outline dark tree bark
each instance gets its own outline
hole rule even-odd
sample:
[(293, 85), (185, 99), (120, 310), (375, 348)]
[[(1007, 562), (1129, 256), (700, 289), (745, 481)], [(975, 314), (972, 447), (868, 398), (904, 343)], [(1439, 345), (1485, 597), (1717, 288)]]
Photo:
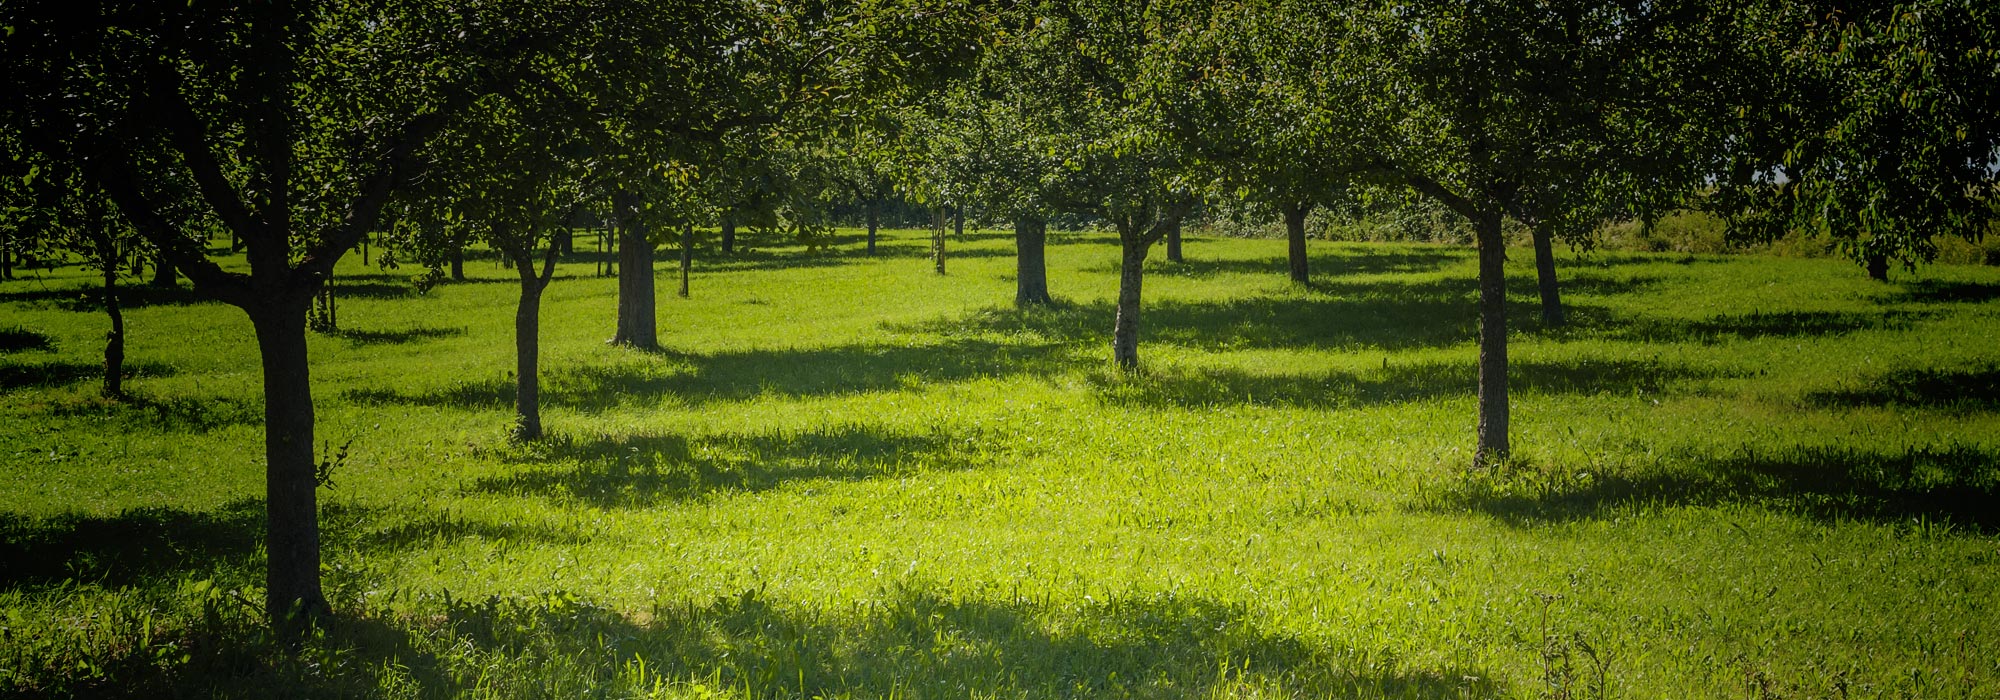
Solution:
[(465, 281), (464, 266), (464, 250), (467, 244), (465, 234), (460, 234), (453, 242), (450, 247), (450, 268), (451, 278), (455, 281)]
[(543, 293), (551, 280), (558, 251), (554, 241), (550, 241), (539, 274), (532, 258), (532, 249), (524, 248), (508, 251), (520, 280), (520, 293), (515, 320), (517, 359), (516, 425), (513, 432), (514, 439), (524, 441), (539, 440), (544, 434), (539, 410), (539, 382), (538, 371), (539, 337), (539, 312)]
[(956, 240), (964, 241), (964, 209), (962, 205), (956, 205), (953, 209), (953, 231)]
[(1153, 241), (1141, 235), (1121, 235), (1121, 272), (1114, 325), (1113, 344), (1114, 364), (1118, 369), (1129, 372), (1135, 371), (1139, 368), (1138, 340), (1144, 265)]
[(735, 251), (736, 223), (730, 214), (725, 213), (720, 220), (720, 250), (725, 254), (733, 255)]
[(1877, 254), (1866, 257), (1866, 270), (1870, 279), (1882, 282), (1888, 281), (1889, 262), (1887, 256)]
[(566, 226), (558, 229), (554, 235), (555, 244), (559, 254), (566, 255), (574, 253), (574, 238), (573, 231)]
[(877, 246), (880, 206), (880, 197), (869, 198), (866, 204), (866, 223), (867, 227), (866, 254), (871, 256), (875, 254)]
[(13, 234), (9, 232), (0, 232), (0, 279), (15, 279), (14, 269)]
[(305, 298), (279, 298), (249, 311), (258, 340), (264, 378), (267, 480), (267, 607), (278, 630), (291, 637), (328, 611), (319, 580), (320, 558), (313, 406), (306, 343)]
[(1538, 225), (1533, 228), (1533, 239), (1536, 258), (1537, 280), (1541, 301), (1541, 315), (1544, 325), (1552, 327), (1563, 326), (1566, 322), (1566, 317), (1560, 296), (1559, 284), (1553, 250), (1553, 232), (1545, 225)]
[(680, 258), (679, 262), (680, 282), (678, 294), (681, 298), (688, 298), (690, 294), (690, 281), (694, 227), (690, 224), (684, 224), (680, 242)]
[(178, 276), (173, 265), (165, 257), (154, 257), (154, 275), (150, 282), (151, 286), (163, 288), (172, 288), (177, 286)]
[(1165, 236), (1166, 246), (1166, 257), (1169, 262), (1178, 263), (1185, 262), (1182, 247), (1181, 225), (1177, 220), (1167, 228)]
[(1301, 284), (1309, 283), (1309, 264), (1307, 254), (1305, 226), (1307, 217), (1314, 205), (1311, 201), (1287, 203), (1283, 211), (1287, 234), (1290, 281)]
[(940, 209), (934, 213), (933, 254), (936, 275), (946, 275), (946, 251), (945, 247), (946, 223), (944, 210)]
[(618, 312), (616, 333), (611, 343), (649, 350), (658, 348), (654, 270), (654, 248), (647, 236), (644, 225), (635, 219), (628, 219), (619, 227), (618, 236)]
[(1016, 305), (1023, 308), (1036, 305), (1048, 305), (1053, 302), (1048, 291), (1045, 258), (1046, 236), (1046, 221), (1038, 216), (1022, 215), (1015, 218), (1015, 234), (1017, 249), (1017, 288)]
[(1506, 460), (1510, 455), (1509, 424), (1507, 335), (1505, 312), (1505, 252), (1500, 213), (1497, 208), (1488, 208), (1479, 212), (1474, 220), (1479, 258), (1480, 316), (1477, 441), (1475, 466), (1489, 466)]
[(102, 390), (104, 397), (123, 397), (122, 384), (125, 328), (117, 290), (117, 273), (114, 265), (106, 265), (103, 271), (103, 303), (112, 325), (107, 335), (104, 356), (104, 372)]

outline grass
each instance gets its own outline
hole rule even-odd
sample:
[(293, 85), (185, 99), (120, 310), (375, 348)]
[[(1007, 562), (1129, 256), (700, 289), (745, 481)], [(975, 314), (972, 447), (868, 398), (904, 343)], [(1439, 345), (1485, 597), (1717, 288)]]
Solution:
[(342, 263), (340, 332), (311, 337), (320, 438), (351, 450), (322, 494), (327, 586), (339, 616), (297, 654), (261, 637), (261, 378), (243, 314), (183, 293), (146, 292), (127, 310), (130, 401), (94, 396), (104, 319), (80, 299), (89, 276), (62, 269), (0, 287), (0, 694), (29, 696), (788, 697), (1993, 698), (2000, 689), (2000, 428), (2000, 270), (1940, 265), (1884, 285), (1835, 260), (1607, 253), (1562, 258), (1574, 325), (1540, 328), (1526, 250), (1511, 263), (1515, 462), (1503, 472), (1468, 474), (1473, 424), (1474, 258), (1456, 247), (1315, 243), (1312, 286), (1285, 282), (1280, 241), (1191, 238), (1187, 264), (1152, 263), (1138, 377), (1108, 371), (1116, 245), (1099, 234), (1052, 235), (1050, 278), (1060, 309), (1013, 311), (1009, 237), (984, 231), (951, 242), (950, 276), (929, 273), (924, 232), (890, 232), (874, 259), (845, 230), (832, 253), (773, 246), (696, 264), (693, 299), (660, 298), (663, 352), (609, 348), (616, 292), (584, 255), (562, 266), (543, 307), (546, 442), (510, 445), (512, 274), (475, 255), (471, 281), (416, 294), (401, 273)]

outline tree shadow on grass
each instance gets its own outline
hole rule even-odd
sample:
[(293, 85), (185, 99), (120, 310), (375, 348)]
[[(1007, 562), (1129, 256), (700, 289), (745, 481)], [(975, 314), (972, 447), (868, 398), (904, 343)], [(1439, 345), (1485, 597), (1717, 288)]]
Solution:
[(1987, 447), (1959, 445), (1950, 447), (1906, 449), (1898, 452), (1827, 446), (1798, 446), (1775, 450), (1744, 449), (1725, 455), (1692, 455), (1643, 472), (1578, 475), (1549, 471), (1510, 476), (1472, 477), (1440, 498), (1438, 505), (1482, 511), (1507, 522), (1522, 525), (1603, 517), (1626, 507), (1744, 503), (1828, 521), (1855, 520), (1886, 522), (1923, 519), (1990, 533), (2000, 529), (2000, 510), (1992, 506), (2000, 496), (2000, 454)]
[(1903, 301), (1927, 304), (1939, 304), (1982, 303), (2000, 299), (2000, 283), (1921, 280), (1902, 285), (1901, 294), (1891, 298), (1897, 301)]
[(50, 351), (54, 350), (53, 338), (37, 332), (17, 327), (0, 327), (0, 353), (7, 353), (31, 351)]
[(141, 390), (116, 398), (93, 395), (62, 395), (19, 406), (23, 413), (37, 413), (55, 418), (94, 418), (91, 429), (123, 431), (144, 430), (180, 433), (203, 433), (234, 426), (259, 424), (263, 421), (262, 402), (224, 397), (196, 397), (176, 396), (156, 398)]
[(768, 599), (758, 588), (701, 602), (656, 604), (648, 614), (632, 615), (559, 591), (470, 601), (430, 598), (411, 616), (370, 608), (328, 619), (322, 634), (297, 651), (283, 651), (262, 636), (257, 621), (229, 607), (222, 619), (146, 631), (187, 654), (104, 665), (117, 675), (65, 683), (81, 673), (74, 664), (31, 664), (25, 682), (51, 687), (157, 696), (258, 697), (353, 697), (393, 691), (428, 698), (515, 691), (538, 696), (726, 695), (747, 698), (865, 697), (949, 698), (980, 697), (1081, 698), (1328, 697), (1431, 699), (1511, 696), (1514, 691), (1481, 668), (1399, 663), (1394, 649), (1364, 650), (1267, 629), (1268, 622), (1242, 604), (1168, 593), (1059, 601), (966, 596), (919, 583), (900, 583), (859, 605), (828, 609)]
[[(102, 379), (105, 371), (103, 365), (62, 360), (16, 364), (0, 362), (0, 391), (65, 387), (79, 382)], [(123, 364), (123, 377), (128, 380), (169, 376), (174, 373), (174, 367), (157, 363), (128, 361)]]
[(326, 334), (344, 339), (354, 346), (396, 345), (461, 336), (467, 331), (461, 327), (414, 327), (397, 330), (372, 330), (336, 329)]
[(1810, 406), (1831, 407), (1907, 406), (1965, 412), (1987, 412), (2000, 410), (2000, 366), (1987, 365), (1981, 367), (1958, 369), (1911, 369), (1894, 371), (1874, 378), (1859, 387), (1809, 394), (1804, 401)]
[[(1407, 274), (1432, 272), (1473, 259), (1469, 251), (1440, 249), (1408, 251), (1326, 251), (1308, 255), (1308, 263), (1312, 279), (1322, 283), (1348, 276), (1385, 274)], [(1217, 259), (1194, 257), (1179, 263), (1170, 262), (1159, 256), (1149, 257), (1146, 268), (1147, 273), (1178, 277), (1206, 278), (1220, 275), (1244, 274), (1253, 275), (1288, 275), (1287, 259), (1280, 254), (1273, 257), (1246, 259)], [(1114, 261), (1086, 268), (1086, 272), (1116, 276), (1121, 271)], [(1282, 251), (1283, 240), (1272, 241), (1274, 251)], [(1470, 288), (1475, 283), (1469, 280), (1464, 283)]]
[(1598, 337), (1642, 343), (1695, 343), (1711, 345), (1768, 338), (1814, 338), (1833, 337), (1870, 330), (1905, 330), (1931, 315), (1927, 313), (1899, 310), (1855, 311), (1787, 311), (1766, 313), (1722, 314), (1700, 319), (1683, 319), (1624, 314), (1597, 306), (1571, 304), (1567, 308), (1570, 318), (1569, 326), (1541, 331), (1556, 337)]
[(797, 431), (769, 431), (690, 438), (678, 435), (609, 436), (593, 438), (557, 437), (519, 449), (508, 461), (532, 466), (520, 472), (479, 479), (468, 488), (475, 492), (573, 500), (599, 507), (644, 507), (721, 492), (759, 492), (800, 481), (873, 479), (926, 471), (971, 469), (990, 465), (995, 461), (978, 440), (938, 430), (921, 433), (898, 432), (874, 426), (836, 425)]
[[(1057, 372), (1079, 361), (1069, 349), (1049, 344), (1002, 343), (969, 339), (943, 343), (910, 346), (875, 344), (799, 349), (760, 350), (701, 354), (655, 353), (656, 361), (563, 368), (543, 373), (542, 397), (546, 404), (591, 412), (630, 407), (655, 406), (668, 399), (693, 403), (750, 399), (761, 396), (830, 396), (899, 389), (982, 378)], [(511, 378), (463, 381), (427, 391), (411, 393), (387, 389), (352, 389), (342, 397), (358, 403), (391, 403), (467, 409), (503, 409), (512, 405), (515, 388)]]
[(0, 512), (0, 590), (18, 590), (60, 585), (66, 582), (93, 583), (109, 587), (125, 586), (196, 569), (243, 567), (258, 545), (265, 517), (262, 501), (242, 500), (208, 513), (169, 508), (135, 509), (110, 517), (73, 515), (38, 518)]
[[(1472, 397), (1477, 393), (1477, 366), (1469, 360), (1462, 363), (1387, 364), (1380, 371), (1309, 374), (1256, 374), (1233, 370), (1154, 371), (1138, 377), (1091, 375), (1090, 380), (1105, 401), (1154, 407), (1230, 405), (1261, 405), (1334, 409), (1418, 401), (1457, 396)], [(1556, 361), (1514, 361), (1509, 368), (1509, 388), (1517, 396), (1536, 395), (1663, 394), (1673, 392), (1686, 382), (1734, 376), (1731, 372), (1646, 360), (1575, 358)]]
[[(104, 309), (100, 288), (93, 286), (66, 286), (54, 288), (0, 292), (0, 303), (10, 302), (82, 313), (101, 313)], [(128, 310), (156, 306), (182, 306), (215, 302), (212, 298), (189, 287), (159, 287), (148, 285), (122, 285), (117, 289), (120, 306)]]

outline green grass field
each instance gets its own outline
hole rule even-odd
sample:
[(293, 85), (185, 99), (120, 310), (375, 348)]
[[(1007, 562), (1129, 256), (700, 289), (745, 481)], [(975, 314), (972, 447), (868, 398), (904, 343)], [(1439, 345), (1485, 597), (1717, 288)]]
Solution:
[(1841, 260), (1563, 253), (1571, 328), (1537, 325), (1530, 253), (1511, 261), (1515, 464), (1501, 473), (1472, 473), (1475, 260), (1459, 247), (1315, 244), (1310, 289), (1284, 280), (1282, 241), (1192, 238), (1186, 264), (1151, 264), (1137, 378), (1109, 370), (1117, 246), (1107, 234), (1052, 235), (1050, 281), (1062, 309), (1013, 311), (1011, 236), (987, 231), (952, 241), (948, 277), (930, 273), (923, 232), (893, 232), (871, 260), (846, 230), (832, 253), (776, 246), (697, 262), (692, 299), (677, 299), (661, 256), (662, 353), (610, 348), (616, 292), (585, 255), (563, 265), (543, 310), (546, 442), (510, 445), (513, 277), (487, 258), (468, 265), (476, 280), (415, 294), (405, 275), (343, 262), (339, 332), (311, 338), (320, 438), (349, 452), (322, 493), (328, 592), (338, 617), (296, 655), (262, 636), (260, 370), (243, 313), (181, 293), (136, 290), (129, 315), (130, 401), (96, 397), (104, 318), (82, 294), (88, 275), (63, 269), (0, 287), (0, 695), (352, 697), (1165, 698), (1997, 698), (2000, 678), (2000, 268), (1937, 266), (1878, 285)]

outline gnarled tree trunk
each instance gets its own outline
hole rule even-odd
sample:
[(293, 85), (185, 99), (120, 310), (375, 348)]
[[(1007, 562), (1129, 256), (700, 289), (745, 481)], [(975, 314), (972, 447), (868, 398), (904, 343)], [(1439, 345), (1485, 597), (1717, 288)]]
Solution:
[(467, 241), (464, 234), (460, 234), (452, 243), (450, 247), (450, 270), (451, 278), (455, 281), (465, 281), (464, 266), (464, 251)]
[(1052, 299), (1048, 293), (1045, 258), (1046, 236), (1046, 221), (1038, 216), (1022, 215), (1016, 217), (1014, 226), (1017, 249), (1017, 295), (1015, 300), (1017, 307), (1052, 304)]
[(1152, 241), (1135, 234), (1121, 236), (1121, 271), (1114, 325), (1113, 344), (1114, 364), (1118, 369), (1129, 372), (1139, 368), (1138, 341), (1144, 264)]
[(1181, 223), (1177, 220), (1169, 225), (1165, 233), (1166, 247), (1166, 257), (1168, 261), (1175, 263), (1185, 262), (1182, 247)]
[(616, 331), (612, 343), (642, 349), (658, 348), (654, 270), (654, 248), (647, 236), (643, 225), (635, 219), (627, 219), (618, 229), (618, 310)]
[(559, 250), (554, 241), (550, 241), (542, 269), (538, 274), (529, 249), (509, 251), (520, 282), (520, 292), (515, 320), (517, 359), (516, 424), (513, 434), (516, 440), (529, 441), (540, 439), (544, 435), (539, 408), (539, 312), (544, 291), (552, 277), (554, 263)]
[(1480, 319), (1478, 387), (1478, 421), (1475, 466), (1489, 466), (1507, 459), (1510, 453), (1509, 424), (1507, 336), (1505, 312), (1505, 251), (1500, 212), (1495, 208), (1479, 212), (1474, 222), (1479, 257)]
[(1546, 225), (1538, 225), (1533, 230), (1537, 275), (1537, 280), (1542, 305), (1541, 314), (1543, 323), (1547, 326), (1563, 326), (1567, 321), (1561, 301), (1552, 241), (1553, 233)]
[(287, 295), (248, 309), (258, 341), (264, 376), (267, 533), (267, 607), (277, 628), (289, 637), (328, 611), (319, 580), (320, 561), (314, 421), (306, 338), (306, 294), (294, 299)]
[(1295, 283), (1304, 284), (1309, 282), (1309, 274), (1305, 228), (1307, 216), (1314, 206), (1312, 202), (1297, 202), (1284, 205), (1283, 215), (1285, 221), (1288, 245), (1288, 255), (1290, 279)]

